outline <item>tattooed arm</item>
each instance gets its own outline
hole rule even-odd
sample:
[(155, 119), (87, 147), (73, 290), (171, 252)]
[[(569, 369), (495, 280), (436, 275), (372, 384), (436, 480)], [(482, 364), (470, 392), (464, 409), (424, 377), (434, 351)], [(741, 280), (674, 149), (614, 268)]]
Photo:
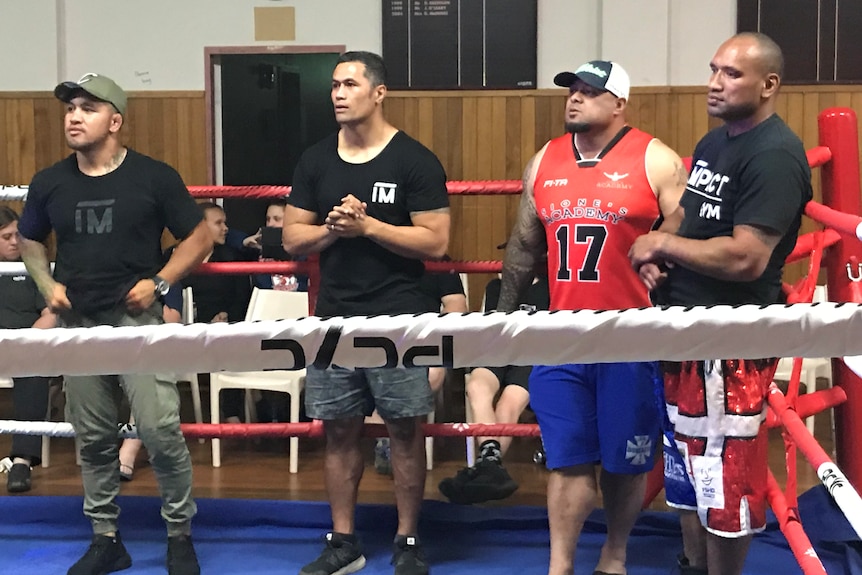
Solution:
[(503, 266), (501, 291), (497, 307), (497, 311), (511, 311), (517, 308), (536, 274), (536, 265), (548, 251), (545, 232), (536, 208), (534, 193), (534, 186), (537, 170), (547, 145), (528, 162), (523, 175), (523, 188), (516, 221), (508, 241)]

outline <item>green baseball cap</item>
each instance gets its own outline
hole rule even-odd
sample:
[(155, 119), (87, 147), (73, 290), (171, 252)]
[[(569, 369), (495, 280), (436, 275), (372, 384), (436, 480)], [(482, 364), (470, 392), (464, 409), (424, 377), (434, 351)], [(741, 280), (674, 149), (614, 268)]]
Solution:
[(93, 73), (87, 73), (76, 82), (67, 81), (55, 86), (54, 95), (60, 100), (67, 103), (83, 92), (97, 99), (110, 103), (121, 115), (125, 115), (127, 103), (126, 93), (112, 80), (105, 76)]

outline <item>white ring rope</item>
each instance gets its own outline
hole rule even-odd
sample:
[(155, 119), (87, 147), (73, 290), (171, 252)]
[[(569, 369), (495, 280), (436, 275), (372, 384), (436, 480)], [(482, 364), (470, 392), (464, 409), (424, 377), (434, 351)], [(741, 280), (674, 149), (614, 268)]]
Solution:
[(17, 185), (0, 185), (0, 201), (25, 201), (30, 186), (24, 185), (21, 186)]
[[(4, 434), (21, 435), (36, 435), (56, 437), (74, 437), (76, 434), (71, 423), (65, 422), (28, 421), (8, 420), (0, 420), (0, 433)], [(118, 438), (138, 438), (137, 429), (134, 424), (126, 423), (118, 424)]]
[(348, 368), (444, 365), (448, 367), (527, 365), (628, 361), (779, 357), (839, 357), (862, 354), (862, 304), (825, 302), (813, 304), (651, 308), (616, 311), (579, 311), (400, 315), (364, 317), (305, 318), (298, 320), (155, 326), (0, 330), (0, 364), (5, 377), (99, 374), (212, 372), (225, 370), (300, 369), (312, 364), (324, 368), (336, 365)]

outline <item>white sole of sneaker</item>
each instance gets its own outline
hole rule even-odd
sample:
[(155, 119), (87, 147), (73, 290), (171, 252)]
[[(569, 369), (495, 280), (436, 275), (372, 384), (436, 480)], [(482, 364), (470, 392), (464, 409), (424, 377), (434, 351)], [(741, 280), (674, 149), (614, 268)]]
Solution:
[(333, 573), (332, 575), (348, 575), (363, 569), (366, 564), (366, 560), (364, 555), (360, 555), (357, 559), (352, 562), (341, 569)]

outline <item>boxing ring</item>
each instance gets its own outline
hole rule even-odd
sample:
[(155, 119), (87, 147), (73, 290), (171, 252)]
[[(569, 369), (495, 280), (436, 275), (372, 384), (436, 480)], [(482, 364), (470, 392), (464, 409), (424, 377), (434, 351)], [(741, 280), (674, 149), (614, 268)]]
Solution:
[[(833, 388), (798, 393), (801, 359), (796, 360), (786, 396), (773, 384), (769, 396), (768, 426), (783, 428), (787, 449), (788, 483), (783, 491), (771, 474), (768, 489), (769, 500), (792, 551), (805, 575), (826, 572), (802, 527), (797, 511), (795, 449), (799, 447), (857, 534), (862, 539), (862, 502), (857, 491), (862, 485), (862, 416), (862, 380), (854, 369), (862, 350), (862, 229), (857, 118), (851, 109), (833, 108), (819, 114), (820, 145), (807, 152), (810, 165), (820, 168), (823, 204), (809, 202), (804, 212), (825, 229), (802, 235), (787, 262), (809, 258), (809, 274), (794, 285), (784, 285), (789, 305), (646, 308), (616, 311), (477, 313), (318, 318), (244, 323), (81, 328), (54, 330), (0, 330), (0, 361), (5, 377), (108, 373), (149, 373), (156, 364), (161, 372), (206, 372), (339, 366), (350, 367), (438, 366), (453, 367), (552, 364), (586, 362), (711, 359), (717, 357), (833, 357)], [(186, 437), (322, 437), (321, 423), (183, 424)], [(314, 259), (302, 262), (203, 263), (196, 273), (252, 274), (265, 273), (302, 273), (310, 276), (310, 300), (314, 301), (318, 270)], [(492, 435), (539, 436), (537, 425), (425, 424), (425, 434), (438, 437)], [(834, 462), (803, 425), (802, 418), (835, 407), (836, 458)], [(188, 188), (197, 197), (268, 198), (289, 194), (289, 188), (274, 186), (234, 187), (198, 186)], [(63, 436), (75, 434), (69, 423), (0, 421), (0, 432)], [(451, 194), (520, 193), (520, 181), (448, 183)], [(501, 270), (501, 262), (426, 262), (429, 271), (494, 272)], [(826, 268), (829, 303), (810, 303), (821, 264)], [(23, 199), (26, 187), (0, 188), (0, 199)], [(0, 265), (0, 273), (22, 273), (23, 265)], [(383, 426), (370, 426), (367, 435), (385, 435)], [(658, 493), (661, 484), (651, 481), (650, 498)], [(121, 435), (134, 436), (134, 426), (123, 426)]]

